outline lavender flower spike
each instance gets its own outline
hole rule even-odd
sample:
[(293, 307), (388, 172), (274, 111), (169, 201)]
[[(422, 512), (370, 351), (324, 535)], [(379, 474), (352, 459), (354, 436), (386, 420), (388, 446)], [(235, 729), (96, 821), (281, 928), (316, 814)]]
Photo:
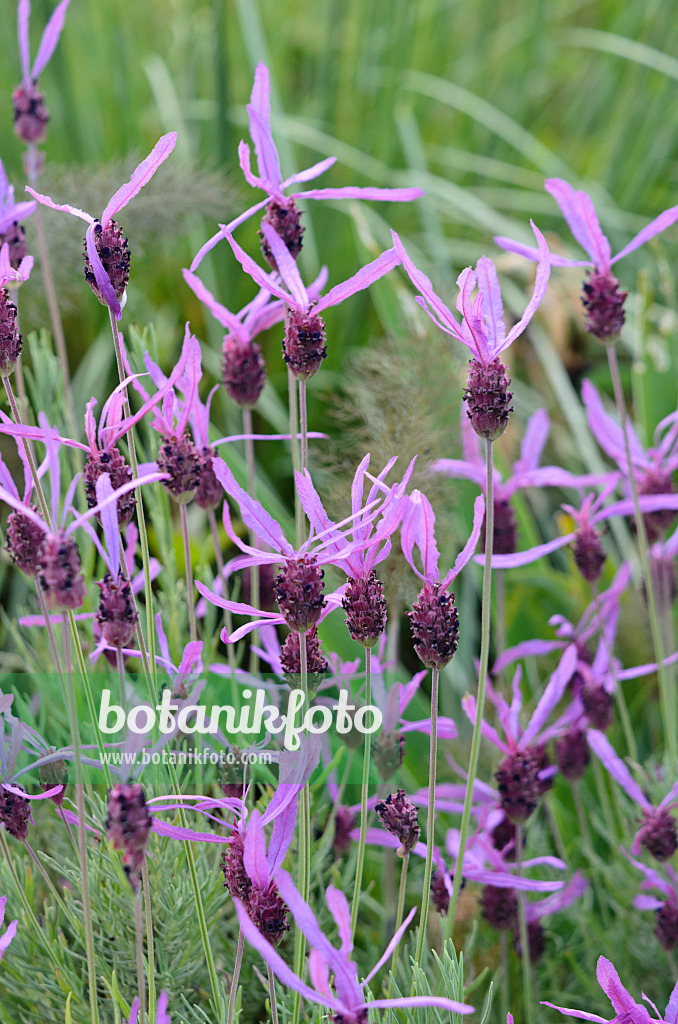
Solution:
[[(270, 84), (268, 67), (260, 62), (256, 69), (250, 104), (248, 108), (250, 133), (255, 149), (258, 174), (252, 173), (250, 161), (250, 147), (242, 140), (239, 146), (240, 165), (248, 184), (265, 192), (266, 196), (224, 227), (203, 245), (191, 264), (191, 271), (195, 271), (207, 253), (228, 233), (264, 207), (268, 207), (262, 226), (266, 222), (282, 238), (292, 257), (296, 258), (301, 248), (303, 229), (300, 223), (300, 214), (295, 201), (299, 199), (361, 199), (365, 200), (407, 202), (420, 197), (424, 194), (420, 188), (394, 188), (350, 187), (306, 190), (286, 196), (285, 191), (291, 184), (306, 182), (316, 178), (335, 163), (336, 157), (326, 158), (318, 163), (283, 180), (278, 153), (272, 135), (270, 123)], [(262, 246), (267, 259), (273, 256), (262, 238)]]
[[(678, 205), (664, 211), (637, 234), (616, 256), (612, 257), (609, 241), (602, 231), (590, 195), (580, 190), (576, 191), (567, 181), (556, 178), (546, 180), (545, 189), (557, 202), (573, 235), (588, 255), (589, 260), (573, 260), (553, 254), (549, 255), (551, 266), (587, 266), (593, 268), (584, 283), (582, 301), (587, 313), (586, 329), (601, 341), (612, 341), (618, 336), (625, 321), (623, 304), (628, 293), (620, 291), (618, 281), (611, 272), (611, 267), (618, 261), (673, 224), (678, 218)], [(531, 247), (502, 236), (497, 236), (494, 241), (501, 247), (533, 260), (538, 258), (537, 251)]]
[(22, 71), (22, 84), (16, 88), (12, 98), (14, 110), (14, 126), (16, 135), (26, 143), (37, 143), (44, 139), (49, 116), (43, 97), (37, 87), (37, 79), (51, 58), (61, 34), (70, 0), (62, 0), (54, 10), (43, 33), (37, 55), (31, 67), (30, 59), (29, 36), (30, 0), (19, 0), (17, 11), (18, 40)]
[[(622, 984), (618, 974), (611, 962), (603, 956), (599, 956), (596, 973), (599, 985), (611, 1001), (615, 1016), (608, 1024), (672, 1024), (678, 1024), (678, 981), (673, 989), (663, 1017), (652, 1003), (650, 1004), (658, 1016), (654, 1019), (643, 1004), (636, 1003)], [(590, 1012), (559, 1007), (546, 1001), (541, 1004), (548, 1006), (566, 1015), (603, 1024), (607, 1024), (606, 1019)]]
[(475, 271), (469, 266), (457, 278), (459, 293), (456, 306), (463, 318), (460, 326), (455, 316), (433, 290), (430, 280), (414, 265), (397, 235), (392, 232), (396, 250), (410, 279), (419, 292), (416, 300), (439, 328), (466, 346), (472, 355), (465, 398), (468, 416), (477, 435), (493, 441), (502, 434), (508, 424), (511, 394), (508, 390), (510, 382), (504, 365), (499, 357), (524, 330), (534, 315), (546, 292), (550, 270), (548, 249), (542, 233), (531, 223), (538, 245), (539, 256), (534, 291), (520, 321), (507, 332), (504, 320), (503, 306), (495, 265), (485, 255), (479, 259)]
[(0, 247), (6, 243), (9, 247), (10, 262), (13, 268), (17, 270), (27, 251), (25, 236), (23, 228), (19, 222), (27, 218), (34, 212), (36, 205), (34, 201), (17, 203), (14, 199), (14, 188), (9, 182), (1, 160), (0, 161)]
[(57, 204), (49, 197), (42, 195), (27, 186), (27, 190), (40, 203), (55, 210), (66, 212), (87, 222), (88, 226), (85, 238), (85, 277), (100, 302), (107, 305), (117, 320), (121, 319), (129, 273), (130, 256), (126, 239), (113, 217), (128, 204), (150, 180), (160, 166), (171, 154), (177, 142), (177, 132), (171, 132), (161, 138), (148, 156), (137, 166), (129, 181), (118, 189), (103, 211), (100, 221), (88, 213), (67, 204)]
[[(349, 1024), (365, 1024), (370, 1009), (378, 1009), (432, 1006), (458, 1014), (473, 1013), (473, 1007), (439, 996), (414, 996), (407, 998), (366, 1000), (363, 990), (389, 958), (401, 939), (415, 912), (414, 908), (394, 936), (384, 953), (362, 983), (358, 982), (357, 965), (349, 959), (353, 947), (348, 903), (343, 893), (330, 884), (326, 892), (327, 905), (337, 925), (341, 944), (339, 950), (334, 947), (321, 930), (314, 913), (295, 888), (288, 873), (279, 868), (275, 877), (280, 894), (290, 909), (298, 926), (306, 936), (311, 949), (308, 961), (308, 968), (311, 985), (305, 984), (291, 969), (254, 926), (239, 900), (234, 900), (241, 928), (246, 939), (259, 953), (274, 973), (284, 985), (301, 994), (304, 999), (334, 1011), (333, 1019)], [(332, 976), (334, 992), (329, 985)]]

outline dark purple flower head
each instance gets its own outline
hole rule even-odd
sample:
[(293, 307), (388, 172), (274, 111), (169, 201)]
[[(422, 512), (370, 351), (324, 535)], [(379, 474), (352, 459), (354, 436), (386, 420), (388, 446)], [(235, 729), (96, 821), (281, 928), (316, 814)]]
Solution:
[(397, 851), (399, 856), (403, 857), (411, 852), (419, 840), (421, 834), (421, 830), (418, 820), (418, 808), (406, 797), (405, 790), (400, 789), (396, 793), (392, 793), (375, 805), (375, 809), (380, 821), (386, 829), (400, 841), (400, 846)]
[[(589, 256), (588, 260), (573, 260), (551, 253), (550, 265), (560, 267), (583, 266), (592, 267), (592, 271), (584, 283), (583, 303), (587, 313), (587, 329), (602, 341), (614, 340), (618, 336), (624, 321), (623, 303), (627, 293), (619, 291), (619, 283), (611, 272), (611, 267), (618, 261), (673, 224), (678, 218), (678, 205), (666, 210), (637, 234), (616, 256), (612, 257), (609, 241), (602, 231), (590, 196), (581, 190), (577, 191), (563, 179), (546, 179), (545, 189), (556, 200), (574, 237)], [(538, 250), (505, 237), (496, 237), (495, 241), (503, 248), (534, 260), (539, 258)]]
[(6, 243), (9, 247), (9, 258), (12, 268), (17, 270), (27, 253), (25, 235), (20, 222), (24, 220), (34, 212), (36, 205), (34, 201), (18, 203), (14, 202), (14, 189), (9, 182), (1, 160), (0, 161), (0, 247)]
[(292, 184), (306, 182), (316, 178), (335, 163), (336, 157), (327, 158), (314, 165), (283, 180), (278, 153), (272, 136), (270, 120), (270, 84), (268, 67), (260, 62), (257, 66), (248, 110), (250, 134), (255, 150), (258, 174), (254, 174), (251, 169), (250, 146), (241, 140), (239, 147), (240, 165), (248, 185), (266, 192), (265, 197), (225, 226), (200, 249), (191, 266), (194, 272), (204, 257), (222, 238), (262, 208), (268, 207), (262, 225), (262, 245), (266, 258), (274, 268), (279, 266), (276, 254), (272, 250), (263, 226), (271, 228), (283, 241), (292, 258), (296, 259), (301, 247), (302, 232), (295, 199), (357, 199), (404, 202), (411, 201), (423, 195), (422, 190), (417, 188), (393, 188), (350, 187), (306, 190), (285, 195), (285, 190)]
[(70, 0), (62, 0), (54, 10), (43, 33), (37, 55), (31, 66), (30, 59), (29, 34), (30, 0), (19, 0), (17, 15), (18, 38), (22, 72), (22, 83), (16, 89), (13, 95), (14, 117), (14, 131), (20, 139), (29, 144), (40, 142), (44, 139), (49, 116), (42, 95), (37, 87), (37, 79), (51, 58), (59, 39)]
[(419, 293), (417, 301), (437, 326), (470, 349), (474, 360), (484, 367), (490, 366), (526, 328), (545, 295), (550, 271), (548, 247), (540, 231), (532, 224), (539, 248), (539, 260), (533, 294), (520, 321), (507, 332), (505, 324), (502, 300), (495, 266), (489, 258), (481, 256), (475, 271), (470, 267), (463, 270), (457, 281), (459, 292), (456, 309), (463, 317), (461, 324), (434, 291), (430, 280), (414, 265), (397, 235), (392, 232), (396, 250), (410, 279)]
[(104, 210), (100, 220), (81, 210), (67, 204), (56, 204), (48, 197), (26, 188), (38, 202), (55, 210), (66, 212), (87, 222), (89, 226), (85, 235), (86, 255), (86, 277), (99, 301), (108, 306), (117, 321), (121, 319), (129, 268), (129, 257), (127, 243), (113, 217), (124, 208), (153, 176), (158, 168), (169, 156), (176, 145), (177, 133), (171, 132), (162, 137), (149, 155), (136, 168), (129, 181), (116, 192)]
[(138, 874), (143, 863), (145, 850), (152, 825), (152, 818), (146, 803), (143, 787), (137, 783), (119, 783), (112, 788), (108, 796), (108, 812), (105, 825), (108, 836), (113, 844), (114, 848), (123, 852), (123, 866), (132, 887), (136, 891), (138, 887)]
[(24, 257), (16, 271), (10, 261), (10, 246), (4, 241), (0, 250), (0, 377), (9, 377), (13, 372), (22, 348), (22, 336), (18, 330), (16, 305), (11, 301), (9, 292), (6, 286), (12, 282), (22, 282), (28, 279), (33, 263), (33, 258), (29, 256)]

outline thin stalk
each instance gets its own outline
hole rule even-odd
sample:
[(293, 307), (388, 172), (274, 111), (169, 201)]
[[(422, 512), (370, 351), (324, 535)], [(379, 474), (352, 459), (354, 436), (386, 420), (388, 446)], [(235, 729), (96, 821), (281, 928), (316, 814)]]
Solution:
[(134, 900), (135, 941), (136, 957), (137, 983), (139, 1002), (138, 1024), (144, 1024), (146, 1012), (145, 1009), (145, 987), (144, 972), (143, 949), (143, 926), (142, 917), (141, 894), (137, 893)]
[(485, 532), (485, 554), (482, 591), (481, 647), (476, 711), (467, 781), (459, 841), (459, 846), (453, 881), (453, 891), (444, 930), (443, 945), (452, 936), (455, 916), (462, 881), (464, 857), (469, 829), (474, 786), (477, 772), (481, 735), (481, 724), (483, 719), (490, 644), (491, 587), (492, 577), (491, 564), (494, 534), (493, 443), (490, 439), (486, 439), (485, 444), (486, 467)]
[(501, 967), (501, 1020), (506, 1020), (509, 1011), (510, 1001), (510, 968), (508, 948), (508, 936), (506, 930), (501, 930), (500, 935)]
[[(216, 516), (214, 510), (208, 510), (208, 518), (214, 546), (218, 577), (221, 581), (224, 597), (228, 598), (227, 587), (227, 581), (224, 576), (224, 564), (219, 537)], [(232, 679), (235, 679), (236, 665), (235, 652), (234, 645), (230, 643), (227, 646), (227, 656)], [(224, 609), (224, 618), (226, 630), (229, 636), (233, 631), (232, 613), (228, 609)]]
[(278, 1024), (278, 1015), (275, 988), (275, 979), (270, 967), (267, 964), (267, 969), (269, 988), (269, 992), (271, 1012), (271, 1020), (272, 1024)]
[(195, 601), (194, 586), (190, 545), (190, 537), (188, 528), (187, 505), (183, 501), (180, 505), (180, 514), (184, 551), (185, 571), (189, 625), (190, 641), (197, 641), (197, 624), (195, 610)]
[(74, 916), (65, 903), (61, 895), (58, 891), (41, 862), (27, 840), (23, 840), (23, 844), (31, 859), (34, 863), (55, 900), (60, 907), (62, 911), (76, 931), (80, 932), (82, 927), (81, 922)]
[(90, 895), (89, 890), (85, 816), (84, 787), (78, 726), (69, 629), (69, 618), (64, 614), (63, 621), (64, 658), (68, 698), (68, 708), (74, 755), (76, 775), (76, 799), (78, 822), (78, 850), (81, 878), (81, 887), (90, 1001), (90, 1012), (92, 1024), (98, 1024), (97, 981)]
[(307, 384), (306, 380), (299, 380), (299, 399), (300, 421), (301, 442), (300, 461), (302, 474), (308, 466), (308, 429), (307, 406)]
[(666, 745), (670, 763), (674, 768), (678, 755), (678, 723), (675, 711), (675, 697), (664, 661), (664, 646), (661, 625), (653, 585), (649, 557), (649, 548), (644, 519), (640, 509), (638, 491), (631, 458), (627, 416), (616, 351), (614, 344), (607, 344), (608, 362), (619, 416), (623, 434), (629, 481), (634, 508), (634, 518), (637, 534), (642, 573), (648, 607), (650, 626), (655, 656), (658, 667), (660, 698)]
[(424, 949), (430, 899), (435, 821), (435, 795), (437, 760), (437, 733), (439, 668), (432, 668), (431, 706), (431, 717), (428, 800), (426, 835), (426, 853), (424, 879), (420, 917), (415, 954), (415, 963), (421, 967)]
[[(154, 694), (157, 690), (156, 682), (155, 634), (154, 630), (152, 585), (149, 567), (150, 557), (143, 505), (142, 489), (138, 486), (135, 490), (137, 520), (142, 553), (148, 642), (148, 648), (144, 640), (143, 631), (139, 622), (136, 630), (145, 671), (148, 678), (152, 680), (151, 688)], [(126, 377), (122, 355), (122, 350), (117, 323), (113, 314), (109, 309), (109, 315), (120, 383)], [(130, 464), (134, 477), (138, 477), (138, 466), (134, 436), (134, 427), (127, 434)], [(124, 394), (124, 414), (127, 419), (131, 414), (127, 391), (125, 387)]]
[[(27, 460), (38, 499), (42, 515), (51, 532), (52, 528), (51, 519), (37, 471), (31, 448), (26, 438), (21, 438), (22, 443)], [(18, 425), (22, 425), (22, 420), (14, 395), (9, 377), (3, 377), (3, 382), (14, 422)]]
[[(533, 1024), (534, 1019), (533, 986), (528, 933), (525, 905), (525, 896), (523, 890), (519, 890), (517, 895), (518, 900), (519, 931), (521, 951), (524, 1011), (526, 1024)], [(523, 830), (522, 824), (516, 824), (515, 835), (516, 871), (519, 878), (522, 874)]]
[[(51, 267), (42, 218), (41, 206), (38, 204), (33, 214), (38, 252), (54, 341), (64, 380), (64, 392), (71, 426), (75, 427), (75, 416), (66, 344)], [(38, 164), (36, 143), (29, 143), (28, 176), (31, 187), (37, 188), (38, 180), (37, 170)]]
[(17, 894), (36, 934), (38, 941), (43, 945), (48, 956), (57, 971), (61, 970), (59, 962), (54, 953), (51, 943), (47, 939), (41, 928), (33, 909), (26, 895), (24, 886), (20, 882), (13, 865), (9, 848), (5, 836), (5, 830), (0, 828), (0, 846)]
[[(300, 468), (300, 461), (298, 427), (298, 405), (297, 380), (288, 367), (288, 391), (289, 421), (293, 470), (297, 472)], [(297, 547), (301, 547), (304, 537), (304, 522), (302, 509), (298, 493), (295, 486), (295, 516)]]
[(234, 1018), (240, 972), (242, 963), (244, 948), (244, 937), (241, 929), (239, 929), (237, 948), (229, 997), (227, 1016), (227, 1024), (232, 1024)]
[[(366, 840), (366, 835), (368, 824), (368, 811), (367, 806), (368, 800), (371, 745), (371, 733), (366, 733), (364, 739), (364, 749), (361, 794), (361, 806), (360, 831), (351, 915), (351, 935), (355, 937), (361, 893), (365, 854)], [(371, 650), (366, 647), (365, 676), (365, 706), (369, 705), (371, 701)]]
[[(256, 468), (254, 442), (253, 438), (252, 409), (243, 407), (243, 432), (246, 436), (245, 443), (248, 489), (250, 496), (256, 500)], [(252, 565), (249, 570), (251, 605), (258, 609), (260, 601), (260, 571), (258, 565)], [(258, 631), (254, 630), (252, 634), (250, 649), (250, 671), (254, 676), (258, 672), (259, 664), (258, 656), (253, 648), (258, 642)], [(254, 548), (258, 548), (257, 538), (251, 532), (250, 537), (250, 543)]]
[[(407, 874), (410, 854), (406, 852), (403, 857), (402, 861), (396, 918), (395, 933), (400, 928), (404, 914), (404, 908), (406, 893)], [(399, 943), (393, 953), (390, 970), (390, 975), (387, 998), (391, 998), (392, 991), (398, 959), (399, 947)]]
[(153, 1014), (153, 1008), (156, 1004), (155, 989), (155, 962), (151, 896), (147, 862), (144, 857), (141, 870), (144, 898), (147, 949), (148, 971), (149, 999), (149, 1006)]
[[(43, 591), (36, 577), (35, 583), (38, 599), (45, 622), (45, 626), (47, 633), (50, 653), (56, 669), (63, 683), (63, 677), (64, 673), (61, 655), (58, 649), (49, 611), (47, 607)], [(65, 702), (65, 688), (63, 694)]]
[(126, 694), (125, 673), (124, 658), (122, 654), (122, 649), (118, 647), (116, 650), (116, 666), (119, 683), (119, 697), (121, 706), (125, 713), (125, 719), (127, 715)]
[[(303, 899), (308, 903), (310, 890), (311, 841), (310, 804), (310, 787), (307, 780), (302, 791), (302, 808), (300, 838), (300, 856), (298, 877), (299, 889)], [(300, 633), (299, 637), (300, 649), (300, 669), (301, 685), (304, 695), (304, 712), (309, 705), (308, 672), (306, 633)], [(294, 968), (298, 978), (303, 976), (306, 939), (301, 929), (297, 928), (295, 933), (294, 956)], [(299, 1024), (301, 1005), (300, 993), (294, 992), (292, 1024)]]

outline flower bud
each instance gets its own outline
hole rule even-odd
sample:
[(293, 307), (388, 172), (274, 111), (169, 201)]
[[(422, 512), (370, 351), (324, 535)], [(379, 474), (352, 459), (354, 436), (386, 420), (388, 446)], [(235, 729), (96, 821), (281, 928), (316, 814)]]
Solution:
[(426, 583), (413, 606), (412, 611), (408, 612), (414, 648), (425, 667), (441, 669), (449, 662), (457, 650), (459, 634), (459, 622), (457, 609), (454, 603), (454, 595), (442, 589), (439, 583)]
[[(128, 239), (124, 237), (121, 229), (116, 222), (111, 220), (104, 229), (97, 220), (94, 230), (95, 247), (105, 271), (108, 275), (118, 301), (122, 300), (128, 283), (131, 257), (128, 246)], [(101, 305), (107, 305), (106, 301), (101, 293), (90, 261), (85, 242), (85, 248), (83, 254), (85, 265), (85, 277)]]
[(281, 941), (285, 932), (290, 929), (287, 921), (287, 907), (280, 896), (277, 887), (273, 881), (264, 889), (254, 885), (250, 892), (247, 903), (247, 911), (250, 918), (264, 938), (275, 948)]
[(416, 807), (405, 795), (405, 790), (400, 789), (394, 794), (389, 794), (386, 799), (377, 803), (374, 808), (380, 820), (386, 829), (400, 841), (401, 845), (397, 850), (398, 856), (403, 857), (410, 853), (416, 845), (421, 834), (421, 830), (418, 820), (418, 811)]
[(181, 504), (188, 503), (193, 499), (200, 483), (200, 472), (201, 456), (189, 435), (185, 434), (179, 439), (173, 437), (162, 442), (156, 461), (159, 471), (169, 474), (169, 479), (162, 481), (163, 486), (175, 501)]
[(678, 834), (675, 820), (668, 810), (664, 808), (659, 808), (649, 811), (644, 811), (644, 820), (639, 832), (639, 842), (656, 860), (662, 862), (669, 860), (678, 848)]
[(60, 531), (58, 534), (45, 535), (40, 552), (38, 579), (44, 594), (47, 606), (53, 613), (77, 609), (83, 604), (86, 594), (86, 587), (84, 578), (80, 571), (81, 559), (77, 544), (73, 538)]
[(319, 620), (322, 610), (326, 603), (323, 593), (323, 570), (318, 567), (313, 556), (303, 555), (296, 559), (288, 559), (277, 576), (275, 584), (276, 597), (280, 611), (290, 629), (298, 633), (303, 633)]
[(585, 329), (602, 342), (614, 341), (618, 337), (625, 322), (625, 314), (622, 306), (629, 292), (620, 291), (618, 280), (608, 271), (593, 270), (587, 276), (583, 284), (582, 304), (586, 312)]
[[(280, 204), (272, 200), (267, 207), (262, 222), (270, 225), (284, 242), (291, 256), (296, 260), (301, 251), (304, 228), (301, 224), (301, 213), (293, 198), (289, 198), (286, 203)], [(274, 272), (278, 272), (278, 266), (262, 231), (260, 229), (259, 234), (261, 242), (262, 254)]]
[(106, 573), (104, 579), (96, 584), (101, 592), (96, 619), (104, 639), (112, 647), (121, 649), (127, 646), (133, 637), (138, 620), (138, 614), (133, 600), (130, 582), (121, 576), (114, 582), (110, 574)]
[(232, 336), (226, 336), (222, 350), (222, 382), (230, 398), (243, 408), (252, 408), (257, 402), (264, 387), (266, 379), (265, 363), (258, 344), (240, 340)]
[(338, 855), (342, 855), (350, 849), (352, 841), (350, 835), (351, 831), (356, 827), (356, 818), (355, 814), (349, 807), (343, 806), (338, 806), (335, 817), (335, 835), (333, 845), (333, 849)]
[(27, 246), (24, 229), (16, 220), (5, 233), (0, 233), (0, 249), (4, 244), (8, 245), (10, 265), (17, 271), (21, 262), (27, 254)]
[(599, 579), (606, 559), (606, 555), (598, 532), (592, 526), (582, 526), (576, 531), (573, 546), (574, 559), (578, 570), (587, 582), (594, 583)]
[(662, 906), (656, 910), (656, 916), (654, 933), (657, 938), (664, 949), (669, 952), (678, 947), (678, 907), (674, 901), (666, 900)]
[(223, 488), (217, 479), (212, 464), (212, 458), (217, 454), (215, 448), (205, 446), (202, 450), (199, 466), (200, 481), (194, 499), (199, 507), (207, 511), (217, 508), (223, 500), (224, 494)]
[[(309, 693), (313, 694), (324, 677), (329, 671), (329, 664), (323, 653), (321, 644), (317, 634), (317, 627), (314, 623), (304, 634), (304, 638), (306, 646), (307, 676)], [(281, 649), (280, 660), (287, 685), (292, 689), (297, 689), (301, 687), (301, 669), (300, 634), (291, 630)]]
[(531, 749), (523, 751), (517, 751), (505, 755), (495, 775), (498, 784), (501, 806), (510, 821), (516, 824), (524, 823), (536, 808), (541, 791), (540, 781), (537, 774), (542, 769)]
[(285, 331), (283, 343), (283, 358), (295, 377), (300, 380), (305, 380), (316, 374), (327, 355), (325, 326), (321, 317), (292, 308), (288, 312), (285, 322)]
[[(11, 836), (22, 841), (27, 838), (31, 812), (30, 807), (30, 801), (0, 786), (0, 822)], [(18, 785), (13, 788), (22, 788)]]
[(39, 143), (45, 139), (49, 115), (47, 108), (44, 102), (44, 97), (37, 87), (37, 81), (28, 84), (23, 83), (15, 89), (12, 97), (15, 135), (25, 143)]
[[(84, 487), (88, 508), (94, 508), (98, 503), (96, 491), (96, 484), (100, 476), (107, 473), (110, 477), (111, 487), (114, 491), (128, 483), (133, 479), (132, 471), (119, 450), (113, 448), (94, 454), (90, 454), (85, 464), (83, 473)], [(131, 490), (117, 498), (116, 506), (119, 526), (121, 530), (125, 529), (131, 521), (136, 507), (135, 491)], [(101, 522), (100, 513), (95, 517)]]
[(557, 740), (555, 746), (557, 764), (563, 777), (570, 781), (574, 781), (582, 777), (590, 760), (590, 752), (585, 732), (573, 726), (565, 735)]
[(602, 684), (598, 684), (591, 680), (586, 680), (582, 688), (580, 695), (584, 709), (591, 725), (598, 730), (604, 731), (608, 729), (614, 720), (614, 698), (605, 688)]
[(222, 856), (221, 867), (224, 878), (224, 885), (231, 896), (239, 899), (246, 904), (253, 884), (244, 866), (244, 843), (239, 831), (234, 827), (231, 832), (227, 850)]
[(134, 892), (138, 887), (138, 872), (143, 864), (144, 854), (152, 824), (152, 819), (146, 804), (143, 787), (137, 783), (121, 783), (114, 786), (108, 794), (108, 813), (105, 824), (106, 831), (115, 849), (123, 851), (123, 866)]
[(494, 441), (504, 433), (509, 421), (509, 415), (513, 411), (510, 403), (513, 396), (508, 390), (510, 380), (507, 375), (507, 367), (496, 358), (486, 365), (474, 359), (470, 360), (470, 369), (464, 396), (467, 407), (467, 414), (475, 431), (480, 437)]
[(0, 377), (5, 378), (11, 376), (22, 349), (22, 336), (19, 332), (17, 324), (17, 307), (11, 302), (8, 290), (3, 288), (0, 291)]
[(366, 648), (373, 648), (385, 630), (387, 619), (387, 606), (384, 598), (383, 585), (373, 570), (367, 577), (348, 581), (342, 603), (346, 616), (346, 622), (351, 638)]
[(444, 873), (434, 868), (431, 879), (430, 891), (433, 904), (437, 912), (442, 915), (447, 915), (449, 908), (450, 896), (446, 885)]
[[(15, 565), (29, 577), (34, 578), (39, 573), (40, 558), (42, 546), (45, 536), (44, 532), (31, 518), (14, 509), (8, 516), (6, 532), (6, 545), (11, 558)], [(38, 512), (37, 506), (31, 505), (32, 511)]]
[(481, 908), (482, 916), (495, 930), (511, 930), (517, 922), (518, 906), (517, 896), (515, 890), (511, 888), (504, 888), (490, 885), (486, 885), (483, 889), (481, 900)]

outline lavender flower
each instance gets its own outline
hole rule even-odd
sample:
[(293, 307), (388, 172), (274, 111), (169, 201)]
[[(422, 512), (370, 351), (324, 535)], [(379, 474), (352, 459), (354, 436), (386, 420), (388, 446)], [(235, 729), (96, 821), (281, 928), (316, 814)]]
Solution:
[[(653, 237), (666, 229), (678, 219), (678, 205), (666, 210), (637, 234), (616, 256), (612, 257), (609, 241), (602, 231), (590, 196), (581, 190), (575, 191), (571, 185), (562, 179), (546, 179), (545, 189), (557, 202), (573, 235), (588, 255), (588, 260), (573, 260), (551, 253), (549, 257), (551, 266), (587, 266), (593, 268), (584, 283), (582, 301), (587, 313), (586, 329), (601, 341), (614, 341), (619, 334), (624, 323), (623, 303), (628, 293), (620, 291), (618, 281), (611, 272), (611, 267), (618, 261), (644, 244)], [(505, 237), (499, 236), (494, 239), (499, 246), (533, 260), (538, 258), (537, 250)]]
[(129, 181), (118, 189), (105, 208), (100, 220), (81, 210), (67, 204), (56, 204), (48, 197), (26, 188), (38, 202), (55, 210), (66, 212), (83, 220), (89, 224), (85, 238), (85, 277), (100, 303), (107, 306), (116, 320), (120, 321), (126, 296), (130, 259), (127, 240), (113, 217), (129, 203), (152, 177), (160, 166), (169, 156), (176, 145), (177, 133), (171, 132), (161, 138), (151, 152), (136, 168)]
[[(301, 994), (304, 999), (334, 1011), (335, 1019), (350, 1024), (365, 1024), (370, 1009), (398, 1008), (431, 1006), (461, 1014), (473, 1013), (473, 1007), (439, 996), (412, 996), (408, 998), (366, 1000), (363, 990), (387, 961), (398, 944), (416, 911), (412, 910), (394, 936), (384, 953), (362, 983), (357, 981), (357, 966), (349, 958), (353, 948), (351, 933), (349, 906), (344, 894), (330, 884), (326, 892), (327, 905), (337, 925), (341, 942), (340, 948), (336, 949), (322, 932), (314, 913), (295, 888), (289, 875), (281, 868), (274, 875), (281, 895), (289, 907), (299, 928), (303, 931), (311, 948), (308, 963), (310, 986), (301, 980), (262, 936), (250, 920), (240, 900), (234, 899), (241, 928), (246, 939), (257, 950), (273, 972), (285, 986)], [(334, 992), (329, 984), (332, 975)]]
[[(678, 876), (669, 862), (665, 863), (662, 868), (668, 877), (664, 878), (657, 870), (633, 858), (622, 848), (622, 851), (633, 866), (637, 868), (644, 876), (644, 881), (640, 883), (641, 893), (634, 898), (633, 904), (636, 909), (643, 911), (652, 910), (655, 914), (655, 924), (654, 933), (663, 948), (669, 952), (678, 947)], [(661, 895), (661, 899), (648, 894), (647, 890), (657, 890)]]
[[(265, 197), (225, 226), (202, 247), (194, 259), (190, 269), (195, 271), (206, 254), (228, 233), (264, 207), (268, 207), (262, 227), (269, 226), (282, 238), (293, 259), (300, 252), (303, 230), (300, 223), (300, 214), (295, 201), (299, 199), (360, 199), (380, 201), (410, 201), (423, 196), (423, 191), (418, 188), (398, 188), (392, 189), (351, 187), (307, 190), (286, 196), (284, 191), (292, 184), (310, 181), (320, 175), (336, 162), (336, 157), (327, 158), (283, 181), (278, 153), (272, 136), (270, 124), (270, 85), (268, 68), (260, 62), (256, 69), (250, 103), (248, 107), (250, 134), (255, 147), (258, 175), (251, 171), (249, 146), (242, 140), (239, 146), (240, 165), (248, 184), (265, 192)], [(265, 234), (262, 242), (265, 253), (275, 269), (276, 257), (267, 246), (270, 242)]]
[[(456, 651), (458, 643), (458, 617), (453, 594), (449, 593), (448, 588), (461, 570), (471, 558), (478, 543), (485, 509), (483, 496), (476, 498), (471, 536), (457, 558), (452, 568), (441, 581), (438, 561), (440, 557), (434, 535), (435, 517), (429, 501), (424, 494), (416, 490), (408, 497), (401, 530), (401, 546), (406, 559), (424, 585), (409, 615), (414, 647), (420, 659), (426, 667), (440, 669), (450, 661)], [(416, 545), (421, 555), (423, 573), (417, 568), (413, 553)]]
[[(612, 963), (602, 955), (598, 958), (596, 974), (599, 984), (611, 1002), (615, 1015), (609, 1024), (676, 1024), (678, 1020), (678, 981), (674, 987), (663, 1017), (653, 1003), (649, 1003), (656, 1014), (656, 1018), (652, 1018), (646, 1007), (635, 1002), (621, 982), (619, 976)], [(603, 1024), (607, 1024), (606, 1019), (590, 1012), (559, 1007), (547, 1002), (541, 1003), (566, 1015)]]
[(9, 377), (14, 370), (17, 361), (21, 353), (22, 343), (22, 336), (19, 332), (17, 322), (17, 307), (10, 299), (10, 295), (7, 286), (10, 282), (25, 282), (29, 277), (33, 264), (33, 258), (29, 256), (24, 256), (19, 265), (18, 269), (14, 269), (10, 261), (9, 245), (6, 241), (0, 249), (0, 377)]
[(430, 280), (414, 265), (397, 235), (392, 232), (396, 250), (410, 279), (419, 293), (417, 301), (437, 326), (467, 347), (472, 354), (465, 398), (468, 416), (477, 434), (492, 441), (502, 434), (508, 423), (511, 397), (506, 369), (499, 357), (525, 329), (534, 315), (546, 292), (550, 270), (548, 248), (540, 231), (530, 222), (538, 243), (539, 259), (533, 294), (520, 321), (506, 332), (501, 294), (495, 266), (488, 257), (481, 257), (474, 272), (469, 266), (456, 279), (459, 290), (457, 309), (463, 316), (462, 325), (434, 291)]
[(368, 287), (395, 267), (400, 261), (394, 249), (390, 249), (368, 264), (346, 281), (334, 287), (317, 302), (312, 299), (302, 280), (295, 262), (282, 241), (271, 226), (264, 222), (262, 230), (277, 262), (278, 274), (268, 274), (247, 254), (224, 227), (224, 234), (238, 260), (257, 285), (285, 302), (288, 308), (285, 320), (285, 335), (283, 343), (283, 355), (290, 369), (298, 379), (304, 380), (316, 373), (326, 355), (324, 322), (319, 314), (326, 309), (342, 302), (352, 295)]
[[(16, 934), (19, 921), (15, 920), (8, 925), (0, 939), (0, 962)], [(0, 927), (4, 923), (5, 909), (7, 897), (3, 895), (0, 899)]]
[(37, 55), (31, 67), (30, 61), (29, 34), (30, 0), (19, 0), (17, 11), (18, 38), (22, 72), (22, 83), (15, 90), (12, 98), (14, 109), (14, 130), (18, 137), (28, 144), (40, 142), (44, 139), (49, 116), (42, 94), (38, 89), (37, 82), (39, 76), (51, 58), (59, 39), (70, 0), (62, 0), (54, 10), (43, 33)]

